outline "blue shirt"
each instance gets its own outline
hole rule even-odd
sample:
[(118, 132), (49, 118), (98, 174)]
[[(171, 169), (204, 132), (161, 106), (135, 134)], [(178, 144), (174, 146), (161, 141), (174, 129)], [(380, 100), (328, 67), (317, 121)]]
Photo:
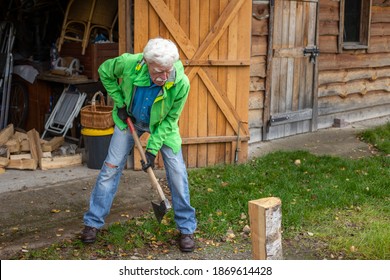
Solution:
[(153, 83), (149, 86), (143, 87), (137, 87), (135, 93), (131, 110), (132, 114), (137, 121), (145, 124), (149, 124), (150, 120), (150, 111), (155, 99), (162, 88), (161, 86), (158, 86)]

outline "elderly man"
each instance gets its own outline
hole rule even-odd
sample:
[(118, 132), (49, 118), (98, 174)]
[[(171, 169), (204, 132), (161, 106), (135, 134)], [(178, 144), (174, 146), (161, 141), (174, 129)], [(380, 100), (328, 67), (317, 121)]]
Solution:
[[(106, 61), (98, 68), (101, 81), (114, 103), (113, 117), (115, 128), (110, 144), (107, 156), (98, 176), (90, 198), (89, 210), (84, 214), (84, 222), (85, 226), (81, 238), (83, 242), (88, 243), (94, 242), (99, 229), (103, 227), (105, 219), (110, 210), (128, 154), (135, 144), (125, 120), (130, 117), (139, 136), (146, 132), (150, 133), (145, 152), (147, 161), (141, 165), (144, 171), (149, 167), (153, 168), (156, 155), (159, 150), (162, 155), (168, 183), (171, 192), (175, 223), (180, 233), (179, 248), (184, 252), (192, 252), (195, 246), (194, 233), (197, 225), (194, 208), (190, 204), (187, 170), (181, 153), (181, 138), (179, 133), (178, 120), (185, 104), (190, 88), (189, 80), (184, 71), (176, 45), (170, 40), (159, 38), (149, 40), (142, 53), (134, 54), (125, 53), (115, 58)], [(122, 79), (120, 85), (117, 79)]]

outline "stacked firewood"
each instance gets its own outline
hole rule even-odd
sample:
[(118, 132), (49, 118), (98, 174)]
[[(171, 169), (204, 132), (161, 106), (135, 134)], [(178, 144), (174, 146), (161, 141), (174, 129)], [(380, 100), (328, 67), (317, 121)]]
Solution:
[(82, 164), (82, 154), (77, 152), (77, 145), (71, 144), (66, 144), (63, 137), (54, 137), (49, 141), (41, 139), (38, 132), (34, 129), (27, 132), (27, 133), (16, 131), (11, 123), (7, 127), (0, 131), (0, 174), (5, 172), (6, 169), (33, 170), (39, 169), (43, 170), (59, 168)]

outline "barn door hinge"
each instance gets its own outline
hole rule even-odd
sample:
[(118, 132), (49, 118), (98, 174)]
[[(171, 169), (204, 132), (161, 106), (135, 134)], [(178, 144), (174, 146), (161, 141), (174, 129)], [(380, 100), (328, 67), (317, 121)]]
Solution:
[(303, 52), (304, 56), (310, 56), (310, 61), (311, 63), (316, 64), (316, 59), (320, 52), (319, 48), (316, 46), (312, 46), (304, 48)]

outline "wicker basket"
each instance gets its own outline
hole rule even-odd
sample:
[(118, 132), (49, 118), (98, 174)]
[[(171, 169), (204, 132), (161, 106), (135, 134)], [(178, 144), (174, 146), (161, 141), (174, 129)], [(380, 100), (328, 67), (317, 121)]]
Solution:
[[(102, 92), (98, 91), (93, 96), (91, 105), (86, 106), (82, 108), (80, 112), (81, 118), (81, 125), (86, 128), (99, 129), (107, 129), (114, 126), (114, 123), (112, 118), (112, 114), (113, 106), (105, 106), (104, 96)], [(100, 94), (100, 104), (96, 106), (96, 97)]]

